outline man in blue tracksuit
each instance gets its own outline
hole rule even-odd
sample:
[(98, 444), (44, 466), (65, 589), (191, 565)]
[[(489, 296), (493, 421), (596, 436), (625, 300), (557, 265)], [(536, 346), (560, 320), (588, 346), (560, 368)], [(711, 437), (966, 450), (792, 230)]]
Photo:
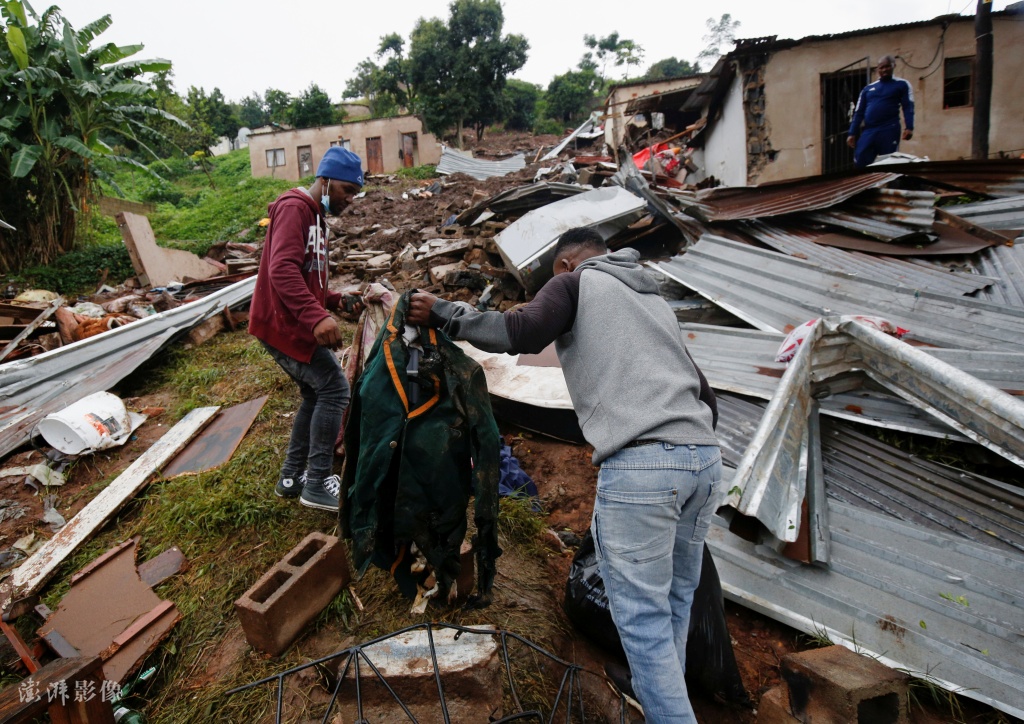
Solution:
[(910, 140), (913, 134), (914, 122), (914, 103), (912, 85), (905, 79), (893, 77), (894, 57), (886, 55), (879, 60), (877, 67), (879, 80), (867, 85), (861, 92), (853, 116), (847, 139), (848, 146), (855, 149), (854, 164), (859, 168), (873, 163), (877, 156), (894, 153), (898, 148), (901, 135), (899, 111), (902, 106), (906, 129), (902, 134), (903, 140)]

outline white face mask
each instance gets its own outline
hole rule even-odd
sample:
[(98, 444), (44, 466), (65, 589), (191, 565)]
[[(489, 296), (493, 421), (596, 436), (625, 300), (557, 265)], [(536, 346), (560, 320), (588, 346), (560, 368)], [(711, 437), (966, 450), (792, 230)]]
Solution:
[(322, 194), (321, 199), (321, 205), (323, 209), (325, 214), (331, 214), (330, 203), (330, 198), (329, 194), (330, 184), (331, 179), (328, 179), (326, 188)]

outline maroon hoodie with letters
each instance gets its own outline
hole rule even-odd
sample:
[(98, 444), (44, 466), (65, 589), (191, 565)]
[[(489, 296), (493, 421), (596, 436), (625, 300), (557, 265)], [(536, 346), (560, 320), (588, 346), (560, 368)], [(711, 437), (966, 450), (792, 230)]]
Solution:
[(298, 361), (308, 363), (318, 345), (312, 331), (320, 321), (329, 316), (327, 309), (338, 309), (342, 294), (328, 290), (329, 269), (326, 242), (326, 226), (318, 204), (304, 189), (291, 189), (269, 205), (269, 223), (250, 309), (249, 331), (254, 336)]

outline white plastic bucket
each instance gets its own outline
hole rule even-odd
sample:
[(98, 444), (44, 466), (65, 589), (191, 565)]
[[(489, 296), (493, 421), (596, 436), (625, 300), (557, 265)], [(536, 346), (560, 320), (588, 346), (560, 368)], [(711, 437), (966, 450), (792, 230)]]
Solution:
[(86, 397), (60, 411), (46, 416), (38, 425), (38, 431), (48, 444), (64, 454), (76, 455), (114, 447), (123, 444), (133, 431), (133, 421), (121, 399), (109, 392), (97, 392)]

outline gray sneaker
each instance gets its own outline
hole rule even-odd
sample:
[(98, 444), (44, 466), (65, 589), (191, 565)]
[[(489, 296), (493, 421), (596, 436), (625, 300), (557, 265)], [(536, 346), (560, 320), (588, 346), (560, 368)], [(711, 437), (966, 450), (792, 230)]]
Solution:
[(281, 477), (275, 486), (275, 493), (278, 497), (287, 498), (294, 498), (299, 496), (305, 487), (307, 475), (304, 470), (297, 479), (290, 477)]
[(340, 480), (339, 475), (331, 475), (322, 481), (308, 480), (301, 492), (300, 502), (303, 506), (336, 512), (339, 508)]

